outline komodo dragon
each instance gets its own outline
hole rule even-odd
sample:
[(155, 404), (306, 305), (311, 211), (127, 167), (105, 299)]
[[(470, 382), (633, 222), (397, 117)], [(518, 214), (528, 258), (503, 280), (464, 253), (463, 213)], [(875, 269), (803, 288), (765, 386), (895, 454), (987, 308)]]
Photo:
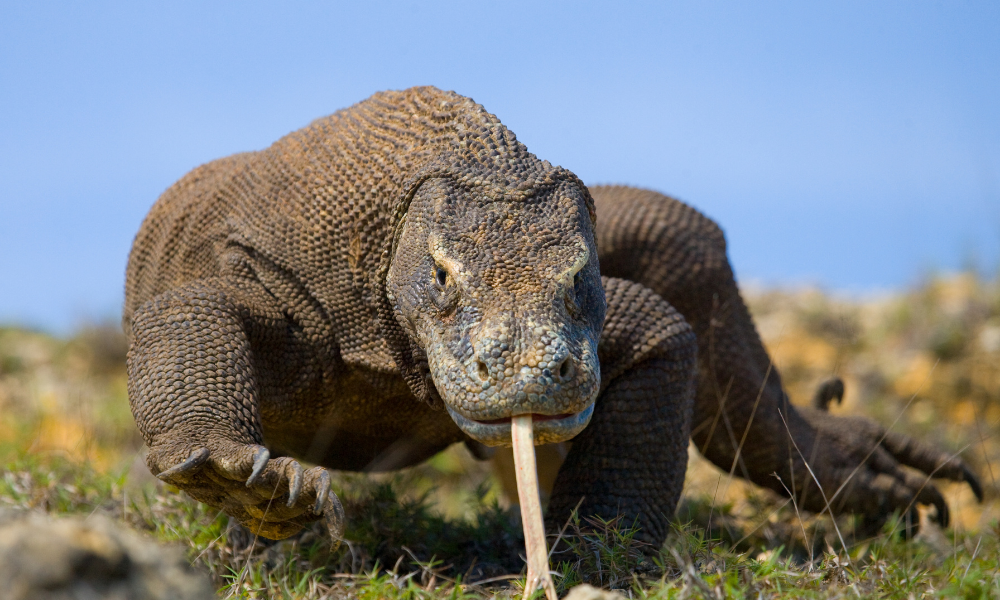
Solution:
[[(582, 497), (581, 514), (635, 518), (645, 539), (657, 546), (664, 540), (684, 479), (689, 437), (713, 463), (783, 495), (788, 485), (809, 510), (881, 515), (919, 503), (935, 505), (940, 523), (948, 523), (948, 507), (935, 486), (900, 465), (970, 484), (980, 496), (980, 484), (964, 462), (862, 418), (844, 418), (790, 405), (735, 285), (721, 229), (695, 209), (661, 194), (623, 187), (586, 187), (572, 172), (537, 159), (497, 118), (466, 97), (428, 87), (381, 93), (290, 134), (263, 151), (233, 155), (198, 167), (166, 191), (152, 208), (136, 238), (128, 261), (124, 323), (129, 341), (129, 398), (154, 473), (268, 538), (284, 538), (324, 517), (336, 536), (344, 518), (325, 469), (379, 471), (416, 464), (458, 441), (477, 449), (510, 442), (511, 415), (533, 413), (536, 439), (549, 442), (575, 438), (552, 494), (546, 521), (560, 524)], [(306, 470), (296, 460), (321, 465)]]

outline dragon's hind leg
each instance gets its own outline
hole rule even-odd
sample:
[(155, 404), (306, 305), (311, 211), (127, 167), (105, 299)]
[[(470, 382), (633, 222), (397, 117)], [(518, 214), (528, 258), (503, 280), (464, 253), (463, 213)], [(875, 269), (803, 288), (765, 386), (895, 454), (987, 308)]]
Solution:
[[(597, 213), (597, 242), (602, 275), (626, 279), (648, 287), (680, 312), (697, 335), (698, 375), (691, 436), (700, 451), (721, 468), (785, 495), (794, 489), (802, 507), (815, 511), (859, 513), (878, 521), (894, 511), (909, 512), (915, 503), (935, 505), (940, 523), (947, 524), (947, 507), (937, 489), (927, 480), (932, 476), (967, 482), (981, 499), (981, 485), (971, 469), (958, 457), (915, 441), (899, 432), (889, 432), (867, 419), (838, 417), (819, 409), (793, 407), (782, 388), (781, 380), (762, 343), (740, 294), (726, 256), (726, 243), (721, 229), (711, 220), (684, 203), (655, 192), (625, 187), (592, 187)], [(817, 392), (823, 406), (842, 392), (834, 386)]]

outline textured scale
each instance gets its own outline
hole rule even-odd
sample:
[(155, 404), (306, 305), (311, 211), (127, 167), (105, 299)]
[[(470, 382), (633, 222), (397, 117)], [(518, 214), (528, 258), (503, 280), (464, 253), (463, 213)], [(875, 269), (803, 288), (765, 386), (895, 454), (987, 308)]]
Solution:
[[(582, 514), (629, 515), (653, 544), (663, 540), (683, 483), (689, 436), (714, 463), (783, 494), (771, 472), (796, 482), (806, 508), (825, 510), (789, 440), (810, 457), (835, 511), (861, 512), (878, 518), (914, 502), (933, 503), (945, 522), (948, 509), (935, 489), (900, 464), (979, 485), (965, 463), (866, 420), (839, 419), (820, 410), (791, 407), (732, 279), (721, 229), (693, 208), (654, 192), (618, 187), (588, 189), (572, 172), (536, 158), (492, 115), (466, 97), (427, 87), (381, 93), (290, 134), (263, 150), (230, 156), (198, 167), (167, 190), (152, 208), (135, 240), (127, 268), (124, 326), (129, 337), (129, 398), (153, 472), (267, 537), (282, 538), (320, 517), (339, 532), (343, 514), (323, 468), (376, 471), (416, 464), (456, 441), (498, 443), (512, 415), (534, 414), (535, 440), (558, 441), (580, 430), (555, 483), (546, 520), (559, 524), (583, 496)], [(305, 470), (298, 459), (320, 465)]]

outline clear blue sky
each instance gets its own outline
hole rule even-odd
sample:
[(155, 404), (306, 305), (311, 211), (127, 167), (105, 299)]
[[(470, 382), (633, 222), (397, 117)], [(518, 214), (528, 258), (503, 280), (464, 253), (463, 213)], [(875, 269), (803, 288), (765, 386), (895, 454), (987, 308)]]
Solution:
[(973, 261), (993, 273), (1000, 257), (1000, 3), (951, 1), (562, 3), (546, 2), (119, 2), (0, 2), (0, 6), (0, 322), (19, 322), (64, 333), (85, 319), (116, 318), (122, 300), (123, 272), (129, 245), (146, 211), (164, 189), (199, 163), (239, 151), (263, 148), (284, 134), (382, 89), (431, 84), (470, 96), (496, 114), (536, 155), (574, 170), (587, 183), (616, 182), (655, 188), (693, 203), (722, 224), (729, 238), (731, 258), (741, 280), (784, 285), (814, 284), (855, 293), (910, 285), (930, 269), (956, 270)]

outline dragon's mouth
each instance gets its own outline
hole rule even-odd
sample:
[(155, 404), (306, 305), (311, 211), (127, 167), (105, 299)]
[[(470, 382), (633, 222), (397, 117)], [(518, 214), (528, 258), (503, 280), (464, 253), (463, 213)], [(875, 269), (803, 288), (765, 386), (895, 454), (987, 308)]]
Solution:
[[(566, 413), (555, 415), (544, 415), (531, 412), (533, 423), (552, 420), (559, 420), (572, 417), (578, 413)], [(512, 422), (512, 416), (502, 418), (489, 420), (472, 420), (473, 422), (487, 425), (508, 424)]]
[[(566, 413), (554, 415), (531, 413), (534, 433), (535, 445), (565, 441), (577, 435), (587, 426), (593, 413), (594, 403), (576, 413)], [(481, 421), (468, 418), (455, 411), (451, 406), (447, 406), (448, 412), (457, 425), (470, 437), (488, 446), (511, 446), (511, 419), (513, 415), (502, 418)]]

